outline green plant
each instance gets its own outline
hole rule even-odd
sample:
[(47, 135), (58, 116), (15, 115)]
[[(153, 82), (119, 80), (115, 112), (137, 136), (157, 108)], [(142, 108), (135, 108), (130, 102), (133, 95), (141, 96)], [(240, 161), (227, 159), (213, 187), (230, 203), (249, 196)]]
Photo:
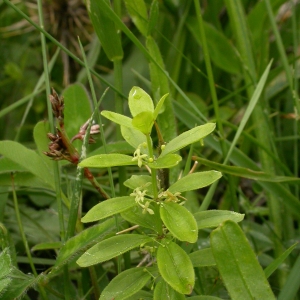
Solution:
[[(279, 300), (299, 300), (299, 247), (295, 241), (299, 240), (299, 73), (299, 6), (296, 1), (276, 0), (221, 1), (87, 0), (87, 11), (81, 1), (49, 1), (50, 7), (40, 0), (36, 7), (27, 1), (15, 2), (3, 0), (0, 11), (1, 64), (4, 70), (0, 74), (1, 97), (0, 106), (0, 228), (1, 264), (0, 281), (1, 299), (96, 299), (113, 296), (106, 293), (121, 291), (115, 298), (140, 299), (273, 299), (272, 291)], [(140, 86), (152, 96), (153, 104), (142, 105), (128, 109), (127, 96), (132, 86)], [(51, 85), (65, 98), (64, 118), (54, 122), (49, 98)], [(183, 190), (198, 176), (217, 173), (222, 171), (222, 177), (203, 189)], [(205, 137), (181, 149), (183, 136), (190, 131), (194, 135), (201, 129), (214, 123), (216, 128)], [(172, 262), (170, 254), (179, 253), (179, 266), (189, 265), (186, 283), (182, 269)], [(92, 264), (90, 252), (101, 262), (82, 268), (75, 262), (84, 259)], [(51, 18), (46, 9), (56, 8), (57, 3), (64, 13)], [(101, 133), (101, 139), (89, 136), (91, 126)], [(97, 155), (103, 167), (82, 167), (88, 161), (97, 166)], [(196, 222), (197, 240), (186, 228), (195, 226)], [(97, 111), (100, 106), (107, 110), (100, 119)], [(91, 214), (95, 216), (95, 224), (85, 223)], [(178, 222), (167, 217), (174, 211)], [(189, 292), (192, 285), (192, 295), (181, 294), (178, 290)], [(114, 119), (125, 123), (115, 127)], [(77, 34), (84, 45), (77, 45)], [(127, 117), (132, 109), (138, 114)], [(103, 95), (101, 104), (96, 95)], [(52, 98), (62, 99), (52, 92)], [(177, 217), (181, 212), (186, 218)], [(56, 161), (51, 161), (44, 152)]]

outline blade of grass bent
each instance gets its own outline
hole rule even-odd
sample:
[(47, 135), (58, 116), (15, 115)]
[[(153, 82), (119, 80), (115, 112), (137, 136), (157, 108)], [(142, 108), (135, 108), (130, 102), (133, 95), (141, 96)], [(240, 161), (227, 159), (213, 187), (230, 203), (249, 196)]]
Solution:
[(238, 129), (232, 142), (230, 148), (224, 161), (224, 165), (225, 164), (227, 163), (234, 148), (240, 136), (256, 105), (259, 99), (265, 85), (270, 69), (272, 62), (273, 61), (271, 61), (264, 72), (255, 90), (246, 110), (238, 128)]

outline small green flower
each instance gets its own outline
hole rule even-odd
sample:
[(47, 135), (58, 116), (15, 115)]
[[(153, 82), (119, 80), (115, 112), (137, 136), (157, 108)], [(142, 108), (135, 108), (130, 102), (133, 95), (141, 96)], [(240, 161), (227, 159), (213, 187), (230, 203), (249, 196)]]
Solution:
[(145, 159), (149, 156), (146, 154), (141, 154), (140, 146), (139, 146), (134, 153), (134, 157), (133, 157), (132, 161), (136, 161), (138, 162), (138, 166), (141, 167), (142, 167), (143, 161), (143, 159)]
[(142, 190), (140, 190), (144, 187), (149, 185), (151, 183), (147, 183), (149, 184), (145, 184), (143, 187), (139, 187), (134, 190), (133, 193), (130, 194), (130, 196), (135, 196), (135, 200), (137, 204), (143, 208), (143, 209), (142, 213), (145, 214), (148, 212), (150, 214), (154, 214), (154, 212), (153, 210), (149, 208), (150, 202), (151, 201), (146, 201), (146, 202), (144, 205), (143, 203), (145, 199), (145, 196), (147, 191), (146, 189)]
[(148, 212), (149, 214), (153, 215), (154, 213), (154, 211), (153, 210), (149, 208), (150, 203), (148, 200), (145, 204), (145, 205), (140, 204), (140, 205), (143, 209), (142, 213), (145, 214)]
[(141, 204), (139, 203), (144, 201), (144, 197), (146, 194), (147, 190), (145, 190), (141, 191), (140, 188), (136, 188), (133, 192), (133, 193), (130, 194), (130, 196), (134, 196), (136, 197), (135, 199), (136, 203)]
[[(164, 198), (166, 202), (174, 202), (176, 203), (181, 201), (180, 199), (184, 200), (186, 200), (186, 198), (182, 197), (180, 192), (175, 192), (174, 194), (172, 193), (168, 190), (161, 192), (158, 196), (158, 198), (162, 198), (162, 199)], [(179, 199), (177, 198), (181, 198)]]

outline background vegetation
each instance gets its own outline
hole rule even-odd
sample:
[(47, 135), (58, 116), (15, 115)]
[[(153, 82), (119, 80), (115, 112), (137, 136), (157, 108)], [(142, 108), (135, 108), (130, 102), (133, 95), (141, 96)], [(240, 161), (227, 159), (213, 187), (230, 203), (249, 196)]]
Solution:
[[(73, 210), (68, 205), (74, 197), (76, 168), (70, 164), (60, 163), (58, 168), (46, 156), (42, 160), (54, 170), (43, 175), (34, 161), (26, 161), (27, 149), (33, 149), (43, 157), (42, 151), (48, 151), (46, 132), (53, 131), (54, 125), (49, 99), (50, 86), (65, 97), (65, 126), (69, 137), (73, 137), (93, 112), (92, 93), (88, 80), (86, 65), (90, 67), (97, 100), (110, 87), (99, 108), (128, 114), (127, 96), (132, 86), (140, 86), (150, 94), (156, 103), (164, 93), (171, 93), (160, 121), (166, 142), (186, 130), (208, 122), (215, 122), (217, 126), (215, 133), (204, 140), (204, 146), (195, 143), (192, 154), (199, 158), (197, 170), (217, 169), (223, 173), (223, 178), (209, 188), (188, 194), (186, 207), (192, 212), (209, 209), (230, 210), (246, 215), (240, 225), (264, 269), (278, 258), (274, 273), (268, 279), (274, 294), (280, 299), (299, 299), (300, 266), (299, 247), (295, 246), (287, 258), (282, 254), (299, 240), (300, 205), (299, 200), (299, 53), (299, 1), (268, 0), (180, 1), (145, 1), (146, 11), (140, 1), (113, 1), (110, 11), (107, 1), (89, 2), (90, 16), (83, 1), (17, 1), (2, 0), (0, 4), (0, 28), (1, 42), (0, 65), (1, 108), (0, 115), (0, 225), (2, 249), (10, 249), (11, 263), (15, 268), (11, 277), (0, 272), (1, 283), (5, 287), (8, 280), (14, 280), (17, 292), (6, 297), (18, 297), (52, 299), (93, 299), (90, 275), (98, 295), (119, 270), (117, 260), (98, 265), (91, 269), (80, 269), (73, 259), (82, 249), (70, 249), (64, 258), (68, 262), (52, 272), (52, 277), (42, 279), (38, 274), (46, 274), (56, 261), (61, 244), (84, 229), (79, 217), (103, 199), (85, 178), (82, 183), (82, 194), (75, 232), (61, 232)], [(208, 295), (230, 299), (217, 268), (207, 266), (195, 269), (197, 278), (193, 295)], [(125, 144), (117, 127), (104, 119), (104, 137), (112, 152), (128, 153), (133, 150)], [(122, 183), (136, 170), (112, 168), (116, 195), (123, 196), (128, 192)], [(189, 149), (182, 149), (181, 154), (184, 158), (180, 166), (171, 175), (171, 181), (176, 181), (182, 169), (191, 169)], [(111, 193), (107, 169), (96, 169), (95, 176), (105, 191)], [(208, 248), (211, 229), (199, 230), (198, 249)], [(125, 255), (124, 269), (137, 265), (141, 259), (137, 251), (132, 251), (131, 257)], [(98, 153), (103, 145), (102, 139), (96, 136), (96, 143), (88, 146), (88, 154)], [(149, 283), (140, 299), (151, 299), (151, 287)], [(113, 221), (102, 236), (117, 232)], [(270, 63), (265, 84), (258, 84)], [(77, 35), (83, 45), (87, 60), (85, 64)], [(75, 147), (80, 150), (82, 142), (76, 140)], [(5, 144), (5, 139), (19, 143)], [(260, 97), (254, 93), (263, 88)], [(27, 273), (35, 274), (29, 281)], [(65, 195), (61, 198), (59, 186)]]

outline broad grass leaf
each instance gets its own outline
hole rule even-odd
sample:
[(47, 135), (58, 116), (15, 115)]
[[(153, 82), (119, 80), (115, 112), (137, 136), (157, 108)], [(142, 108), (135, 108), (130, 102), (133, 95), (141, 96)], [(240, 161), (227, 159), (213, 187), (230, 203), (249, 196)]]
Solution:
[[(300, 206), (299, 199), (292, 194), (286, 187), (279, 183), (263, 181), (258, 181), (259, 185), (275, 197), (293, 214), (300, 220)], [(257, 171), (261, 171), (257, 165), (258, 164), (248, 156), (238, 149), (234, 148), (233, 152), (229, 160), (235, 165), (251, 169)], [(176, 115), (183, 123), (189, 127), (195, 126), (193, 125), (198, 122), (198, 118), (191, 111), (186, 109), (187, 108), (181, 105), (174, 101), (175, 112), (176, 110)], [(221, 146), (219, 141), (210, 136), (208, 136), (205, 141), (207, 145), (216, 151), (217, 153), (222, 154)], [(224, 141), (229, 149), (230, 144), (228, 141)]]
[(47, 243), (41, 243), (36, 245), (31, 248), (31, 250), (32, 252), (42, 250), (47, 250), (60, 249), (62, 246), (63, 245), (62, 242), (51, 242)]
[(82, 267), (86, 267), (100, 263), (109, 260), (126, 252), (132, 249), (153, 241), (152, 239), (146, 236), (137, 234), (125, 234), (123, 235), (115, 236), (104, 240), (98, 243), (91, 248), (87, 251), (77, 260), (77, 264)]
[[(219, 31), (210, 24), (203, 21), (205, 33), (207, 37), (207, 44), (211, 59), (218, 67), (230, 73), (237, 74), (241, 71), (241, 64), (234, 49), (234, 48), (227, 38)], [(199, 45), (202, 46), (202, 42), (200, 38), (200, 34), (199, 25), (195, 17), (187, 17), (187, 26), (190, 31)]]
[[(164, 95), (170, 92), (169, 82), (167, 72), (163, 70), (165, 70), (164, 62), (158, 46), (155, 40), (150, 36), (148, 36), (146, 42), (146, 46), (152, 59), (149, 64), (150, 73), (152, 89), (152, 94), (154, 99), (154, 103), (158, 103), (159, 99)], [(171, 97), (167, 97), (164, 102), (164, 109), (158, 116), (157, 120), (163, 135), (165, 141), (169, 141), (176, 137), (176, 125), (174, 113), (173, 108), (171, 101)]]
[(187, 191), (194, 190), (205, 187), (211, 184), (223, 176), (222, 175), (221, 173), (216, 171), (205, 171), (203, 172), (192, 173), (183, 177), (169, 187), (169, 191), (173, 193), (178, 192), (183, 192)]
[(15, 162), (11, 160), (6, 157), (1, 157), (0, 160), (0, 173), (9, 173), (17, 171), (18, 172), (26, 172), (27, 170), (28, 169)]
[(259, 264), (256, 256), (249, 244), (241, 228), (234, 221), (226, 221), (212, 232), (210, 238), (211, 246), (216, 263), (223, 281), (232, 299), (243, 299), (247, 300), (254, 299), (275, 299), (269, 284), (266, 278), (262, 268)]
[(50, 172), (46, 164), (42, 158), (34, 151), (29, 149), (18, 143), (13, 141), (5, 140), (7, 141), (0, 141), (0, 154), (6, 157), (36, 176), (51, 188), (54, 188), (54, 183), (53, 176)]
[(118, 300), (128, 299), (128, 297), (134, 294), (143, 288), (146, 283), (148, 282), (151, 277), (150, 272), (145, 270), (142, 266), (138, 268), (133, 268), (126, 270), (122, 272), (112, 279), (108, 285), (104, 289), (99, 299), (100, 300), (109, 300), (113, 299)]
[(110, 111), (107, 111), (105, 110), (101, 112), (101, 115), (117, 124), (121, 125), (126, 127), (133, 128), (132, 121), (132, 119), (126, 116)]
[(160, 156), (162, 157), (166, 155), (166, 154), (173, 153), (191, 144), (199, 141), (211, 133), (215, 128), (215, 123), (207, 123), (207, 124), (199, 126), (196, 127), (181, 134), (175, 138), (170, 141), (165, 147)]
[(198, 162), (218, 170), (224, 173), (240, 177), (243, 177), (255, 180), (271, 182), (288, 182), (292, 184), (299, 184), (300, 180), (300, 178), (295, 177), (283, 176), (276, 176), (259, 171), (253, 170), (246, 168), (235, 166), (229, 166), (211, 161), (198, 157), (194, 157)]
[(112, 21), (111, 16), (113, 13), (108, 0), (87, 0), (87, 6), (88, 10), (93, 26), (100, 41), (104, 51), (108, 58), (112, 61), (119, 60), (123, 58), (123, 51), (121, 43), (120, 36), (117, 31), (116, 24)]
[(111, 219), (106, 220), (100, 224), (90, 227), (84, 230), (75, 236), (71, 238), (62, 246), (56, 259), (56, 262), (53, 269), (57, 270), (72, 259), (82, 253), (87, 247), (92, 245), (102, 239), (108, 234), (116, 230), (115, 226), (116, 222), (114, 218), (109, 218)]
[(184, 300), (186, 299), (184, 295), (176, 291), (169, 285), (164, 281), (162, 280), (157, 283), (155, 287), (153, 296), (153, 300), (169, 299), (176, 300)]
[(122, 196), (124, 197), (119, 197), (108, 199), (92, 207), (80, 221), (84, 223), (88, 222), (92, 222), (100, 220), (116, 214), (121, 212), (131, 207), (136, 205), (135, 198), (136, 197), (130, 196)]
[(152, 100), (148, 93), (147, 93), (142, 89), (136, 86), (134, 86), (130, 91), (128, 101), (129, 108), (132, 116), (134, 117), (143, 112), (154, 112), (154, 105)]
[[(21, 186), (26, 187), (37, 188), (48, 189), (50, 185), (48, 185), (41, 180), (36, 176), (31, 173), (27, 172), (18, 172), (14, 174), (14, 182), (15, 186)], [(6, 173), (2, 174), (0, 174), (0, 186), (10, 186), (11, 188), (11, 179), (10, 174)]]
[(206, 249), (201, 249), (191, 253), (189, 255), (190, 258), (194, 267), (201, 267), (212, 266), (216, 265), (216, 264), (211, 248), (204, 248)]
[(196, 221), (193, 215), (184, 207), (176, 203), (172, 202), (164, 202), (160, 207), (160, 212), (161, 218), (165, 225), (172, 234), (176, 238), (181, 241), (185, 241), (191, 243), (196, 243), (198, 236), (198, 230)]
[(157, 205), (154, 205), (150, 204), (149, 208), (153, 210), (155, 214), (151, 215), (147, 213), (146, 214), (142, 214), (142, 208), (138, 206), (131, 207), (131, 208), (121, 213), (122, 218), (123, 218), (130, 223), (139, 225), (143, 227), (148, 228), (152, 230), (158, 234), (162, 234), (162, 224), (163, 226), (161, 219), (159, 215), (159, 210)]
[(131, 156), (126, 155), (122, 154), (99, 154), (101, 155), (97, 155), (89, 157), (83, 160), (78, 164), (80, 167), (99, 168), (104, 168), (116, 166), (136, 165), (137, 163), (136, 161), (132, 161), (133, 157)]
[(50, 141), (47, 136), (47, 133), (51, 132), (50, 131), (49, 122), (43, 121), (39, 121), (35, 126), (33, 132), (34, 140), (40, 155), (45, 162), (45, 163), (51, 171), (53, 169), (52, 164), (53, 164), (52, 160), (43, 153), (45, 151), (49, 151), (48, 146)]
[(146, 5), (144, 0), (125, 0), (126, 9), (127, 9), (130, 16), (133, 22), (139, 31), (145, 36), (147, 36), (148, 20), (148, 14)]
[(175, 243), (171, 241), (167, 241), (164, 245), (159, 245), (157, 252), (157, 263), (159, 271), (164, 280), (175, 290), (180, 293), (185, 294), (190, 294), (193, 289), (195, 281), (195, 276), (193, 267), (188, 255), (180, 246)]
[(217, 227), (223, 222), (229, 220), (236, 222), (241, 222), (244, 218), (244, 214), (237, 213), (232, 211), (220, 210), (206, 210), (208, 211), (203, 211), (195, 213), (194, 216), (197, 222), (198, 228), (198, 229), (211, 228)]
[[(65, 107), (64, 112), (64, 117), (65, 129), (67, 134), (70, 139), (78, 133), (81, 126), (90, 118), (92, 113), (89, 98), (87, 92), (85, 88), (82, 84), (77, 83), (69, 86), (64, 90), (62, 95), (64, 98)], [(81, 142), (78, 141), (78, 143), (76, 146), (81, 147)]]
[(158, 23), (159, 13), (159, 1), (157, 0), (153, 0), (151, 4), (149, 14), (149, 20), (147, 30), (147, 36), (152, 36)]
[(298, 244), (298, 242), (297, 242), (286, 250), (278, 257), (266, 268), (265, 267), (264, 272), (266, 276), (266, 278), (269, 278), (278, 268), (284, 261), (294, 249)]

